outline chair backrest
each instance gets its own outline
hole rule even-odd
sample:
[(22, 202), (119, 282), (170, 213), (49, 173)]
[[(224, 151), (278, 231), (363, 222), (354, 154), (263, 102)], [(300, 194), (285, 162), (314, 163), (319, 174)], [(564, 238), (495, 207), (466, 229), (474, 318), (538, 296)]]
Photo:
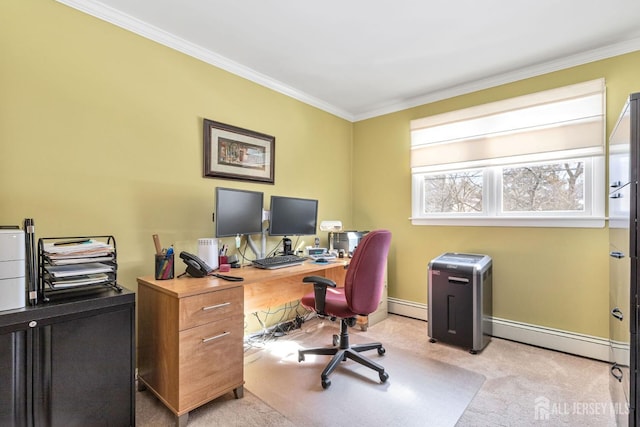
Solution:
[(351, 260), (345, 279), (345, 296), (350, 310), (357, 314), (366, 315), (372, 313), (377, 309), (384, 290), (384, 276), (387, 264), (387, 258), (392, 234), (387, 230), (375, 230), (368, 233), (360, 240)]

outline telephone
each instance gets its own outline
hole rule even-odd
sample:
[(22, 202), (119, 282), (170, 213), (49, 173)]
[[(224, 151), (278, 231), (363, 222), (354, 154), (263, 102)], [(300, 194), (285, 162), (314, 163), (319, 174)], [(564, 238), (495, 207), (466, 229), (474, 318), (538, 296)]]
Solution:
[(193, 277), (198, 278), (209, 276), (213, 276), (224, 280), (240, 282), (244, 280), (244, 278), (235, 276), (230, 276), (213, 273), (214, 269), (208, 265), (200, 258), (187, 252), (182, 251), (179, 255), (187, 266), (186, 273)]
[(214, 270), (210, 266), (206, 264), (203, 260), (196, 256), (187, 252), (182, 251), (179, 255), (187, 266), (186, 271), (190, 276), (200, 278), (208, 275)]

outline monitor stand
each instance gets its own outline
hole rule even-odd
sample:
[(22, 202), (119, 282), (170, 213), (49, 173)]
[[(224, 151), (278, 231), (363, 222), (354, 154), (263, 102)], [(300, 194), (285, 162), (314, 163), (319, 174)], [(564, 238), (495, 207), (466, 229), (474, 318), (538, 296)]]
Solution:
[(250, 249), (253, 253), (256, 259), (261, 259), (265, 258), (266, 238), (267, 232), (267, 228), (263, 228), (261, 235), (260, 249), (257, 248), (250, 235), (246, 235), (247, 243)]
[(252, 239), (250, 235), (246, 235), (247, 240), (247, 244), (249, 248), (253, 253), (255, 258), (258, 259), (264, 258), (264, 244), (261, 244), (261, 248), (259, 251)]

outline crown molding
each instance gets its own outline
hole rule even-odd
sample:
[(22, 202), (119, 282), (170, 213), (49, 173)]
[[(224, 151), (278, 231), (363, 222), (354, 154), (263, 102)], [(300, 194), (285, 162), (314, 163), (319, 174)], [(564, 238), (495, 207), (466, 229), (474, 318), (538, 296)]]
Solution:
[(432, 92), (413, 98), (396, 101), (378, 109), (355, 115), (354, 122), (368, 119), (392, 113), (446, 99), (533, 77), (613, 57), (640, 50), (640, 38), (633, 39), (584, 52), (559, 59), (543, 63), (502, 74), (456, 86)]
[(405, 99), (391, 100), (383, 106), (363, 113), (354, 114), (305, 93), (193, 43), (189, 42), (163, 30), (94, 0), (55, 0), (58, 2), (178, 51), (282, 94), (351, 122), (355, 122), (393, 113), (426, 104), (521, 80), (580, 65), (640, 50), (640, 38), (633, 39), (513, 71), (428, 93), (416, 97)]
[(275, 79), (271, 78), (252, 69), (174, 35), (150, 24), (94, 0), (56, 0), (57, 2), (65, 5), (156, 42), (221, 69), (302, 102), (349, 121), (353, 123), (354, 115), (326, 102), (295, 89)]

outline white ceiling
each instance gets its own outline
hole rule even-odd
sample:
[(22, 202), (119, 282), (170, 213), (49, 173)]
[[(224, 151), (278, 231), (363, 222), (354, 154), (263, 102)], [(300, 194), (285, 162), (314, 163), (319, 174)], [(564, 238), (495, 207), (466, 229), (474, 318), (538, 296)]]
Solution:
[(299, 0), (95, 0), (56, 0), (63, 3), (351, 121), (356, 121), (493, 86), (633, 51), (640, 50), (640, 0), (325, 0), (314, 2)]

